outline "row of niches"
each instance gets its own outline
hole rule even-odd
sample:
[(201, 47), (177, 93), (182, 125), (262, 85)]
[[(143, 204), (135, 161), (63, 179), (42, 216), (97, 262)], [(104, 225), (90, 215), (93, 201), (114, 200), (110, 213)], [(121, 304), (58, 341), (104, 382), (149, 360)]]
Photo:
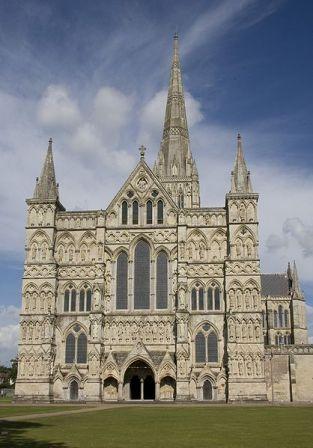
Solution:
[(275, 340), (272, 342), (275, 342), (275, 345), (291, 345), (292, 343), (292, 338), (290, 333), (283, 333), (285, 334), (278, 332), (280, 333), (275, 334)]
[(261, 328), (262, 328), (261, 324), (261, 320), (257, 319), (234, 319), (230, 318), (228, 322), (228, 337), (230, 342), (263, 342), (263, 336)]
[(49, 340), (52, 336), (52, 329), (51, 324), (47, 318), (43, 320), (31, 321), (25, 321), (25, 320), (20, 323), (20, 338), (23, 343), (28, 342), (42, 342), (45, 340)]
[(263, 358), (261, 354), (255, 353), (248, 354), (235, 352), (236, 353), (230, 353), (228, 362), (230, 375), (234, 376), (243, 377), (264, 377), (264, 362)]
[(233, 288), (229, 289), (228, 294), (229, 309), (239, 311), (246, 311), (261, 310), (261, 296), (257, 288), (251, 283), (248, 288)]
[(190, 227), (197, 226), (208, 226), (212, 227), (219, 226), (226, 226), (226, 214), (221, 214), (209, 212), (204, 212), (203, 214), (199, 213), (194, 213), (194, 214), (190, 211), (188, 211), (188, 214), (180, 213), (179, 218), (179, 224), (185, 224)]
[(136, 320), (132, 319), (126, 320), (116, 318), (106, 324), (104, 334), (104, 341), (108, 344), (133, 344), (134, 342), (141, 341), (147, 344), (155, 344), (166, 343), (170, 344), (174, 342), (173, 328), (173, 324), (170, 320), (162, 319)]
[(64, 217), (66, 216), (58, 217), (57, 218), (57, 228), (60, 229), (93, 229), (95, 228), (97, 223), (97, 219), (96, 217), (88, 216), (80, 215), (82, 216), (72, 216)]
[(23, 353), (19, 355), (18, 372), (18, 377), (41, 377), (45, 376), (45, 377), (49, 376), (50, 372), (50, 368), (51, 362), (48, 355), (39, 353), (40, 354), (23, 354)]
[(35, 285), (31, 284), (26, 287), (23, 297), (24, 308), (25, 312), (37, 313), (41, 313), (46, 314), (54, 311), (54, 295), (52, 291), (44, 287), (39, 288)]
[(28, 211), (28, 220), (27, 225), (30, 227), (53, 226), (54, 224), (54, 214), (55, 212), (54, 207), (47, 205), (41, 205), (37, 206), (31, 206)]
[(243, 201), (239, 203), (237, 202), (231, 202), (230, 205), (230, 222), (255, 222), (257, 218), (256, 215), (256, 207), (254, 202), (252, 201)]

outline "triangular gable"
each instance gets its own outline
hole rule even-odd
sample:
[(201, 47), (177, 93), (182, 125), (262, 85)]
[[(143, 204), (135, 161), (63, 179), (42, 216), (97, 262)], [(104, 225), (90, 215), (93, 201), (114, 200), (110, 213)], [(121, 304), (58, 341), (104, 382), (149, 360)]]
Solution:
[[(150, 191), (151, 185), (154, 185), (161, 192), (163, 197), (170, 205), (174, 210), (178, 211), (177, 206), (160, 181), (152, 171), (144, 160), (140, 160), (137, 165), (122, 186), (111, 202), (107, 207), (106, 212), (109, 213), (120, 199), (126, 192), (127, 190), (131, 188), (144, 195), (146, 191)], [(140, 185), (134, 185), (135, 181), (139, 181), (141, 180), (136, 178), (144, 177), (144, 175), (150, 180), (150, 184), (145, 190), (141, 189)]]

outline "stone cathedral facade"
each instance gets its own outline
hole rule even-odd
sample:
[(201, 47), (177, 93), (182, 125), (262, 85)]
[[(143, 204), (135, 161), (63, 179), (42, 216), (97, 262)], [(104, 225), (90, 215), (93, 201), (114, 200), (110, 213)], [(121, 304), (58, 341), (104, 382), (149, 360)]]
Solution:
[(299, 283), (295, 264), (283, 274), (260, 274), (258, 228), (258, 194), (254, 192), (244, 157), (240, 134), (237, 139), (237, 152), (231, 178), (231, 189), (226, 195), (224, 207), (201, 207), (198, 171), (190, 148), (177, 39), (175, 35), (164, 127), (159, 154), (152, 170), (145, 161), (145, 147), (140, 147), (140, 161), (105, 210), (87, 211), (67, 211), (61, 203), (54, 168), (51, 139), (41, 175), (37, 180), (33, 197), (27, 200), (26, 251), (20, 324), (19, 363), (15, 394), (17, 400), (65, 401), (70, 400), (98, 401), (149, 400), (209, 400), (225, 402), (248, 400), (313, 400), (313, 346), (308, 344), (305, 302)]

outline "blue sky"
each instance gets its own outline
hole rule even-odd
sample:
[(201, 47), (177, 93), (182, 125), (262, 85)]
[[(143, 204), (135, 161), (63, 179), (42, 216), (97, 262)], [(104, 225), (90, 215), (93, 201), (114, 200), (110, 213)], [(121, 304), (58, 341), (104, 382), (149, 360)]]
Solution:
[(148, 163), (153, 163), (159, 145), (164, 111), (173, 33), (178, 29), (191, 139), (191, 147), (199, 168), (202, 204), (208, 206), (223, 205), (225, 194), (229, 189), (237, 132), (241, 131), (247, 161), (255, 190), (260, 193), (260, 253), (263, 272), (280, 272), (285, 269), (287, 261), (296, 259), (303, 288), (306, 294), (311, 325), (313, 318), (313, 169), (313, 133), (312, 129), (313, 103), (312, 83), (313, 75), (313, 3), (309, 1), (276, 0), (162, 1), (18, 1), (0, 2), (0, 150), (2, 173), (0, 181), (1, 226), (0, 247), (0, 353), (0, 360), (6, 360), (15, 351), (24, 248), (25, 198), (32, 195), (35, 179), (39, 175), (49, 136), (54, 138), (54, 155), (62, 202), (69, 209), (91, 209), (105, 208), (138, 160), (138, 145), (146, 144)]

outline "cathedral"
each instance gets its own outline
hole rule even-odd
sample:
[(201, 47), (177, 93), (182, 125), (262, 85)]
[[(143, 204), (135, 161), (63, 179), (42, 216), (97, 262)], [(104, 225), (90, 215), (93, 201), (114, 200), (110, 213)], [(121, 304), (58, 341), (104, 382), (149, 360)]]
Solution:
[(140, 400), (237, 402), (246, 401), (313, 401), (313, 345), (308, 344), (305, 300), (300, 286), (295, 262), (279, 274), (261, 274), (260, 267), (258, 231), (258, 195), (254, 190), (244, 156), (241, 135), (237, 136), (237, 150), (230, 178), (230, 188), (221, 207), (200, 206), (200, 192), (197, 165), (190, 148), (177, 35), (175, 34), (163, 133), (159, 152), (152, 170), (145, 161), (145, 148), (141, 146), (138, 163), (106, 209), (86, 211), (69, 211), (62, 205), (55, 174), (51, 138), (41, 174), (37, 179), (33, 197), (27, 200), (26, 251), (23, 278), (17, 377), (14, 399), (48, 402), (74, 401), (93, 402)]

